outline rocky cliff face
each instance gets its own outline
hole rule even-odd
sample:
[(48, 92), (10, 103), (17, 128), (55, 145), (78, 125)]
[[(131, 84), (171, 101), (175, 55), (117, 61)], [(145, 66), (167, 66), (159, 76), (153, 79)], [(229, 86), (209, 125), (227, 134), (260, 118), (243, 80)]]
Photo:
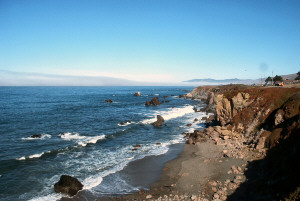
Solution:
[(213, 140), (217, 145), (224, 146), (224, 157), (234, 158), (238, 158), (251, 161), (248, 165), (245, 174), (247, 179), (242, 185), (241, 183), (235, 192), (227, 200), (300, 200), (300, 176), (299, 172), (300, 166), (297, 160), (300, 156), (300, 88), (271, 88), (253, 87), (237, 85), (228, 85), (230, 86), (210, 87), (199, 87), (195, 89), (190, 93), (189, 97), (203, 100), (207, 105), (207, 111), (215, 113), (215, 120), (219, 125), (209, 127), (201, 131), (197, 131), (187, 134), (189, 144), (197, 144), (209, 139)]
[[(215, 120), (219, 123), (221, 127), (225, 128), (231, 132), (240, 133), (249, 140), (247, 142), (255, 142), (257, 147), (258, 142), (259, 143), (258, 147), (270, 147), (280, 134), (280, 126), (285, 125), (289, 120), (299, 114), (300, 92), (299, 88), (292, 89), (282, 88), (264, 88), (252, 87), (241, 85), (229, 85), (227, 86), (217, 86), (219, 87), (208, 86), (195, 88), (188, 96), (189, 98), (200, 99), (204, 101), (207, 105), (206, 111), (215, 113)], [(272, 134), (274, 129), (276, 134)]]

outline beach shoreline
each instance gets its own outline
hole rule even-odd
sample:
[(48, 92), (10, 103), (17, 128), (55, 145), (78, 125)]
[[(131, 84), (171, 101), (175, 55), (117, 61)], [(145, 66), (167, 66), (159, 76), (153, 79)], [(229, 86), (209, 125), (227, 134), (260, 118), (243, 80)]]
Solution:
[[(297, 168), (295, 169), (294, 159), (298, 157), (299, 139), (300, 120), (299, 115), (299, 89), (283, 89), (279, 91), (275, 89), (252, 88), (243, 86), (233, 86), (229, 85), (222, 88), (204, 87), (194, 91), (194, 94), (187, 94), (185, 98), (196, 98), (204, 100), (207, 104), (206, 112), (215, 110), (213, 122), (209, 117), (206, 121), (208, 127), (203, 130), (196, 130), (185, 133), (187, 140), (182, 146), (182, 151), (177, 152), (177, 157), (169, 158), (159, 165), (149, 159), (160, 160), (152, 156), (131, 163), (122, 171), (128, 171), (139, 177), (131, 177), (137, 182), (142, 181), (141, 174), (136, 173), (135, 167), (146, 167), (151, 169), (142, 168), (147, 176), (145, 180), (153, 182), (150, 188), (142, 189), (135, 193), (122, 195), (108, 195), (90, 200), (182, 200), (199, 200), (203, 201), (214, 200), (264, 200), (290, 198), (296, 201), (300, 191), (297, 176)], [(285, 188), (282, 188), (282, 183), (276, 184), (273, 174), (277, 174), (277, 181), (285, 181)], [(259, 108), (260, 112), (256, 112), (254, 108)], [(234, 127), (237, 121), (240, 127)], [(282, 160), (286, 160), (286, 164), (282, 165)], [(284, 101), (278, 104), (279, 99)], [(152, 167), (157, 170), (151, 171)], [(247, 114), (247, 118), (242, 117)], [(279, 167), (274, 170), (274, 166)], [(277, 118), (282, 115), (281, 119)], [(280, 124), (276, 123), (280, 120)]]

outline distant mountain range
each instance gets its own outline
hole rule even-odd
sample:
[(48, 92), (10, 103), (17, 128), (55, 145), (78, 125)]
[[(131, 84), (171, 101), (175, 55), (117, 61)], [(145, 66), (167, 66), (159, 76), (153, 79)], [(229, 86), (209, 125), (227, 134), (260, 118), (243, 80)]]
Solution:
[[(215, 85), (222, 84), (257, 84), (261, 82), (261, 80), (264, 84), (264, 81), (266, 78), (267, 77), (260, 79), (240, 79), (236, 78), (228, 79), (220, 79), (222, 80), (216, 79), (207, 78), (205, 79), (195, 79), (184, 81), (182, 82), (193, 83), (200, 83), (205, 85), (206, 84), (217, 84)], [(287, 79), (292, 80), (296, 78), (297, 76), (296, 72), (295, 74), (281, 75), (284, 78), (282, 79)]]

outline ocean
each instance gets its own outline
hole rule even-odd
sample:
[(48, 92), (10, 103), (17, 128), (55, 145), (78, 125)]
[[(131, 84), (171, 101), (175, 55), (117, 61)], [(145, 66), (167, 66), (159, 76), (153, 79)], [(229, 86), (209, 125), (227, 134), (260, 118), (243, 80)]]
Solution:
[[(207, 114), (201, 112), (195, 113), (193, 109), (195, 104), (201, 104), (199, 100), (188, 100), (177, 97), (181, 94), (185, 94), (193, 89), (192, 87), (0, 87), (0, 133), (1, 137), (0, 144), (0, 200), (58, 200), (62, 195), (55, 193), (53, 187), (63, 173), (75, 177), (82, 182), (86, 191), (95, 196), (101, 196), (109, 194), (124, 194), (137, 191), (141, 188), (148, 187), (128, 184), (127, 180), (112, 176), (124, 169), (131, 162), (149, 156), (166, 154), (172, 144), (185, 143), (182, 133), (205, 126), (201, 121), (193, 124), (191, 128), (185, 125), (193, 122), (194, 118), (200, 119)], [(166, 120), (161, 128), (155, 128), (152, 124), (159, 113)], [(145, 106), (145, 102), (153, 97), (158, 97), (162, 104), (158, 106)], [(138, 91), (143, 95), (139, 97), (133, 95)], [(106, 99), (112, 99), (112, 103), (105, 102)], [(33, 138), (32, 135), (40, 135), (40, 138)], [(141, 146), (134, 151), (135, 145)], [(110, 177), (109, 181), (101, 182)]]

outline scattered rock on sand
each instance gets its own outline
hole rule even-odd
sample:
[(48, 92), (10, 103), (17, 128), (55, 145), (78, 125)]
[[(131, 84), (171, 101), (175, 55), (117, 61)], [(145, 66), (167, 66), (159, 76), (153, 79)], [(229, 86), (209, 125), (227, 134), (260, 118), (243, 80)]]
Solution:
[(83, 186), (80, 181), (79, 182), (76, 178), (66, 175), (62, 175), (57, 183), (55, 183), (54, 188), (55, 192), (58, 193), (64, 193), (69, 195), (72, 196), (76, 195), (79, 190), (82, 190)]

